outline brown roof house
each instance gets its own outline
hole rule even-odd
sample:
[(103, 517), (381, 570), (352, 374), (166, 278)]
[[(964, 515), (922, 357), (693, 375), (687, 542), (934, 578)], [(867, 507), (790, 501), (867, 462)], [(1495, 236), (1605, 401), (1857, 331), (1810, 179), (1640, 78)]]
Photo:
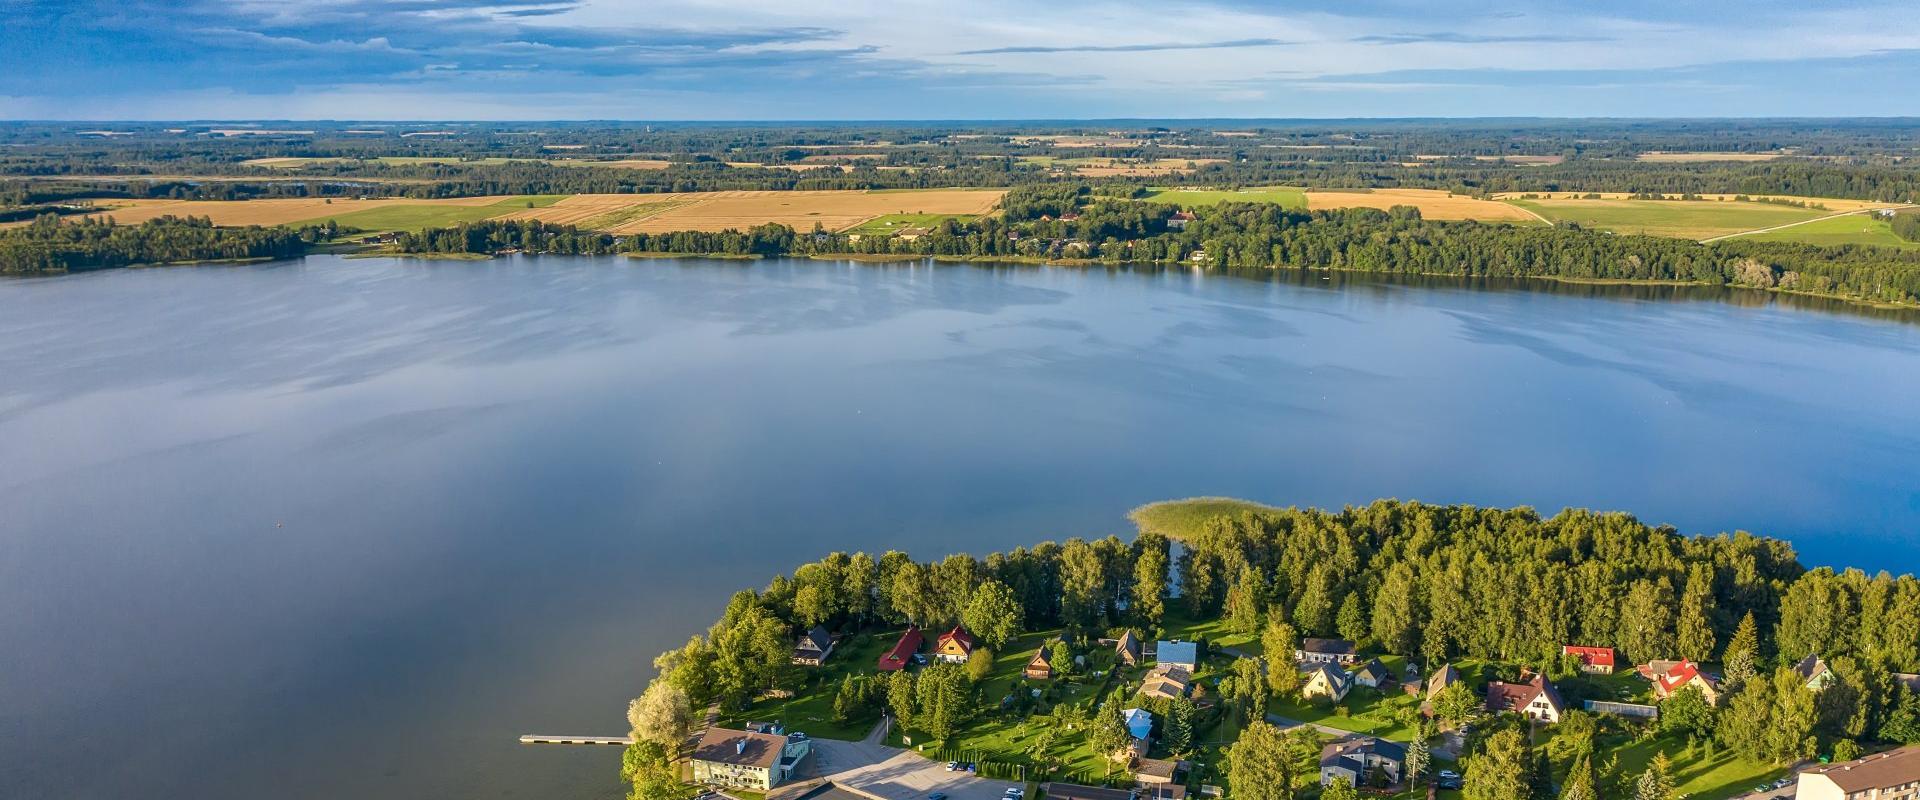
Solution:
[(803, 738), (795, 739), (780, 735), (710, 727), (701, 737), (690, 758), (693, 782), (746, 789), (769, 790), (789, 780), (800, 762), (810, 752), (811, 740)]
[(1920, 745), (1908, 746), (1846, 762), (1813, 767), (1799, 773), (1795, 797), (1799, 800), (1908, 800), (1920, 795)]
[(1809, 689), (1816, 692), (1823, 690), (1834, 680), (1834, 675), (1825, 661), (1817, 656), (1809, 655), (1795, 665), (1794, 670), (1801, 678), (1805, 686)]
[(1304, 681), (1299, 689), (1300, 696), (1304, 699), (1324, 697), (1334, 702), (1340, 701), (1351, 691), (1353, 684), (1352, 676), (1343, 669), (1333, 665), (1322, 663), (1314, 666), (1306, 671)]
[(807, 666), (821, 666), (830, 655), (835, 643), (830, 633), (823, 626), (815, 626), (798, 638), (792, 656), (792, 663)]
[(1122, 665), (1130, 667), (1137, 666), (1143, 659), (1143, 646), (1141, 640), (1130, 629), (1125, 631), (1115, 644), (1115, 649), (1118, 660)]
[(1142, 696), (1171, 700), (1186, 697), (1191, 689), (1193, 675), (1187, 669), (1177, 666), (1165, 664), (1158, 664), (1150, 671), (1144, 680), (1140, 692)]
[(1301, 640), (1300, 646), (1295, 652), (1295, 660), (1303, 665), (1312, 664), (1327, 664), (1350, 665), (1358, 659), (1354, 643), (1343, 639), (1326, 639), (1309, 637)]
[(1490, 713), (1512, 712), (1521, 714), (1533, 720), (1550, 723), (1558, 723), (1565, 710), (1565, 704), (1551, 683), (1542, 675), (1536, 674), (1524, 683), (1510, 683), (1495, 681), (1488, 685), (1485, 706)]
[(1052, 678), (1053, 670), (1049, 657), (1047, 644), (1043, 643), (1025, 666), (1024, 675), (1028, 680), (1046, 680)]

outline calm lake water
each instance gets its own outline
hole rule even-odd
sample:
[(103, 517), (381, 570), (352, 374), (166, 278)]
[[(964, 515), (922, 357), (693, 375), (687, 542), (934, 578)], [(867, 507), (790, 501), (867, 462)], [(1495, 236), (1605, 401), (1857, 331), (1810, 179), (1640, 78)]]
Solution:
[(313, 258), (269, 265), (124, 271), (0, 283), (0, 797), (615, 798), (618, 750), (518, 746), (519, 733), (618, 734), (655, 654), (705, 627), (729, 593), (830, 550), (904, 548), (924, 557), (1128, 530), (1123, 513), (1148, 500), (1210, 494), (1331, 507), (1389, 496), (1444, 502), (1622, 509), (1696, 533), (1742, 528), (1793, 538), (1806, 560), (1908, 571), (1920, 564), (1920, 324), (1704, 290), (1498, 287), (1044, 268), (547, 258), (430, 262)]

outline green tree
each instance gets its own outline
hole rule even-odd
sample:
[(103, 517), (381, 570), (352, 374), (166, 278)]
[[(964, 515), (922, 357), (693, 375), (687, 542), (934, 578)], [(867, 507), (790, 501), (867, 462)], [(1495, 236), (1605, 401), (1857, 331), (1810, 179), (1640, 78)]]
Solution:
[(1261, 611), (1265, 604), (1266, 586), (1258, 570), (1249, 566), (1242, 569), (1237, 579), (1227, 592), (1225, 609), (1230, 629), (1236, 633), (1250, 634), (1260, 631)]
[(1522, 735), (1512, 728), (1496, 732), (1485, 739), (1480, 752), (1466, 759), (1466, 769), (1463, 777), (1462, 800), (1519, 800), (1529, 796), (1531, 783), (1532, 759)]
[(1671, 588), (1664, 578), (1651, 578), (1634, 582), (1629, 590), (1620, 617), (1621, 630), (1620, 641), (1628, 657), (1635, 663), (1670, 657), (1674, 647), (1673, 635), (1668, 626), (1673, 618), (1672, 610), (1676, 601)]
[(1559, 796), (1559, 800), (1600, 800), (1590, 756), (1585, 754), (1576, 757), (1568, 772)]
[(1011, 589), (999, 581), (988, 578), (975, 589), (963, 615), (964, 623), (967, 629), (993, 650), (1002, 650), (1019, 632), (1026, 613)]
[(984, 682), (992, 673), (995, 658), (992, 650), (985, 647), (977, 647), (969, 655), (966, 665), (966, 673), (969, 680), (976, 684)]
[(1294, 800), (1293, 786), (1297, 769), (1290, 756), (1285, 738), (1279, 729), (1263, 721), (1256, 721), (1246, 727), (1236, 742), (1227, 749), (1227, 776), (1232, 800)]
[(1403, 562), (1389, 569), (1374, 599), (1371, 626), (1372, 639), (1382, 648), (1392, 653), (1413, 654), (1418, 647), (1419, 616), (1413, 567)]
[(630, 729), (635, 739), (651, 741), (661, 745), (669, 753), (677, 752), (692, 731), (694, 722), (691, 701), (683, 690), (668, 680), (657, 679), (652, 681), (642, 695), (631, 702), (628, 711)]
[(937, 740), (945, 741), (950, 738), (961, 722), (965, 719), (970, 699), (970, 684), (964, 671), (959, 665), (942, 663), (931, 666), (921, 671), (915, 681), (917, 713), (915, 727), (925, 731)]
[(1132, 737), (1125, 724), (1123, 711), (1125, 703), (1124, 695), (1117, 689), (1101, 706), (1092, 719), (1088, 737), (1089, 744), (1095, 753), (1109, 760), (1128, 746)]
[(1715, 730), (1714, 708), (1699, 688), (1692, 686), (1686, 686), (1671, 695), (1660, 703), (1660, 712), (1657, 724), (1662, 732), (1690, 738), (1711, 736)]
[(1656, 753), (1645, 771), (1641, 773), (1635, 785), (1633, 800), (1674, 800), (1674, 787), (1667, 758), (1664, 753)]
[[(1258, 659), (1241, 657), (1233, 662), (1232, 672), (1235, 682), (1237, 696), (1233, 698), (1244, 719), (1264, 717), (1264, 711), (1268, 698), (1268, 682), (1265, 675), (1265, 671)], [(1290, 670), (1290, 664), (1286, 668)]]
[(682, 800), (692, 795), (692, 787), (683, 784), (668, 749), (658, 742), (642, 739), (630, 744), (623, 753), (621, 778), (631, 786), (629, 797), (633, 800)]
[(1321, 800), (1359, 800), (1360, 795), (1353, 785), (1343, 776), (1335, 779), (1324, 790), (1321, 795)]
[(1131, 595), (1131, 610), (1137, 623), (1151, 636), (1159, 632), (1163, 623), (1169, 576), (1167, 545), (1163, 537), (1143, 533), (1139, 541), (1140, 553), (1135, 563), (1134, 579)]
[(1161, 742), (1168, 751), (1180, 758), (1190, 754), (1193, 742), (1194, 726), (1197, 715), (1197, 708), (1191, 699), (1182, 697), (1171, 701), (1167, 705), (1166, 714), (1162, 724)]
[(1758, 629), (1752, 612), (1748, 611), (1738, 625), (1726, 648), (1723, 660), (1724, 676), (1729, 683), (1736, 686), (1753, 677), (1756, 673), (1759, 655)]
[(1863, 755), (1863, 751), (1859, 744), (1850, 739), (1839, 739), (1834, 742), (1831, 753), (1831, 761), (1835, 763), (1849, 761), (1859, 758)]
[(1341, 636), (1354, 642), (1358, 645), (1366, 640), (1370, 630), (1358, 593), (1350, 593), (1341, 603), (1336, 619), (1337, 630)]
[(1458, 681), (1449, 685), (1429, 701), (1435, 714), (1439, 719), (1453, 723), (1463, 722), (1471, 718), (1480, 704), (1479, 700), (1463, 681)]
[(1679, 604), (1677, 622), (1677, 648), (1682, 658), (1703, 662), (1713, 659), (1716, 644), (1712, 621), (1714, 602), (1713, 567), (1706, 563), (1694, 563), (1691, 568)]
[(1292, 698), (1300, 689), (1301, 676), (1294, 662), (1294, 655), (1297, 648), (1297, 636), (1293, 627), (1277, 613), (1270, 613), (1261, 638), (1264, 656), (1267, 664), (1266, 679), (1270, 697)]
[(862, 711), (864, 704), (864, 695), (854, 675), (849, 674), (844, 677), (834, 697), (832, 705), (832, 717), (836, 723), (845, 724)]
[(896, 723), (903, 728), (913, 725), (916, 715), (917, 688), (912, 674), (903, 669), (894, 672), (888, 677), (887, 692), (887, 705)]

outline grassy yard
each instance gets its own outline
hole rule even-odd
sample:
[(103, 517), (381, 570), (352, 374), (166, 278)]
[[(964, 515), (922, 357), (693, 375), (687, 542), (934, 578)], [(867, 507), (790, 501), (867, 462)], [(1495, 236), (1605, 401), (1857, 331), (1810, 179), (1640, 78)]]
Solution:
[[(1602, 736), (1597, 748), (1601, 762), (1613, 754), (1618, 754), (1620, 774), (1631, 777), (1638, 775), (1646, 769), (1656, 753), (1664, 753), (1668, 759), (1678, 795), (1693, 800), (1719, 800), (1749, 792), (1755, 787), (1790, 773), (1788, 768), (1751, 763), (1734, 755), (1724, 747), (1715, 748), (1710, 755), (1705, 743), (1691, 747), (1684, 741), (1664, 736), (1650, 740), (1630, 739), (1617, 736)], [(1536, 745), (1547, 748), (1557, 775), (1563, 773), (1570, 758), (1560, 744), (1554, 728), (1550, 726), (1537, 730)]]
[(1307, 209), (1307, 200), (1303, 190), (1295, 188), (1270, 187), (1237, 190), (1187, 189), (1164, 189), (1155, 191), (1144, 199), (1149, 202), (1178, 205), (1187, 207), (1208, 206), (1229, 202), (1263, 202), (1280, 204), (1289, 208)]
[[(1357, 685), (1338, 706), (1301, 702), (1291, 699), (1278, 699), (1270, 702), (1267, 711), (1287, 718), (1380, 737), (1404, 743), (1412, 739), (1416, 729), (1402, 721), (1403, 714), (1418, 707), (1419, 700), (1396, 689), (1386, 692)], [(1347, 712), (1343, 717), (1336, 708), (1345, 708)]]
[(1732, 234), (1812, 219), (1827, 215), (1830, 211), (1765, 203), (1713, 200), (1657, 200), (1556, 198), (1507, 201), (1557, 221), (1571, 221), (1586, 227), (1622, 233), (1696, 239)]
[(900, 233), (925, 233), (945, 219), (953, 219), (961, 223), (970, 222), (978, 217), (969, 215), (909, 213), (899, 213), (882, 215), (841, 231), (843, 233), (870, 236), (890, 235)]
[(1163, 620), (1161, 639), (1191, 641), (1205, 640), (1211, 650), (1221, 647), (1232, 647), (1252, 655), (1261, 655), (1261, 646), (1257, 634), (1243, 634), (1232, 631), (1224, 619), (1203, 620), (1193, 617), (1183, 602), (1174, 599), (1169, 601)]
[(749, 721), (779, 721), (790, 730), (803, 731), (814, 737), (857, 741), (864, 738), (878, 719), (878, 712), (870, 713), (843, 725), (832, 720), (832, 701), (843, 679), (847, 674), (862, 675), (877, 674), (876, 663), (880, 655), (893, 645), (901, 630), (854, 635), (839, 642), (826, 664), (818, 668), (803, 668), (806, 679), (789, 700), (758, 700), (744, 711), (723, 714), (720, 721), (723, 726), (738, 727)]
[(1277, 510), (1272, 507), (1250, 501), (1220, 497), (1199, 497), (1194, 498), (1156, 502), (1141, 506), (1131, 511), (1129, 517), (1141, 531), (1151, 531), (1175, 540), (1186, 539), (1202, 531), (1207, 521), (1219, 516), (1234, 516), (1247, 511), (1261, 512)]
[(1920, 243), (1907, 241), (1895, 235), (1889, 222), (1870, 214), (1856, 214), (1821, 220), (1776, 231), (1735, 238), (1758, 241), (1786, 241), (1822, 245), (1857, 244), (1920, 250)]

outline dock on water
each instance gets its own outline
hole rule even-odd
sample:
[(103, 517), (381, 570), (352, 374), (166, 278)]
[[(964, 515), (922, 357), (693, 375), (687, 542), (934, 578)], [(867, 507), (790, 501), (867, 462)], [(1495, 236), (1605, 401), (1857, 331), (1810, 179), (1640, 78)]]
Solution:
[(550, 735), (541, 735), (529, 734), (518, 737), (521, 744), (588, 745), (602, 745), (625, 746), (630, 745), (634, 742), (631, 736), (608, 737), (604, 736)]

